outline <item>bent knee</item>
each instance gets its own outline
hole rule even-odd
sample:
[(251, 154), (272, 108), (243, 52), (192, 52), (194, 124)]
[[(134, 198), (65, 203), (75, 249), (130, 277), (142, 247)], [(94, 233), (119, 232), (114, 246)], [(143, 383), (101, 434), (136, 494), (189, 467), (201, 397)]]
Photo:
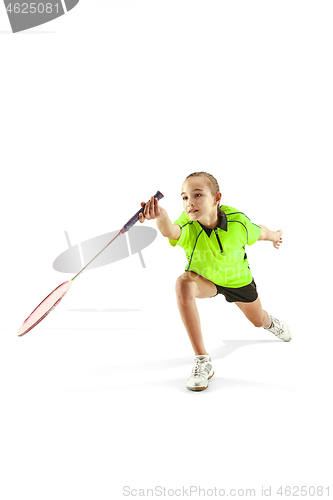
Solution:
[(196, 295), (197, 290), (197, 286), (189, 274), (189, 273), (186, 272), (180, 276), (179, 277), (176, 282), (175, 288), (176, 294), (178, 299), (183, 300), (192, 300)]
[(252, 322), (254, 326), (260, 328), (258, 327), (263, 327), (264, 325), (264, 321), (263, 319), (259, 320), (261, 319), (255, 319), (257, 320), (252, 320)]
[(264, 322), (262, 321), (257, 321), (253, 322), (255, 321), (251, 322), (258, 328), (262, 328), (260, 327), (264, 326)]

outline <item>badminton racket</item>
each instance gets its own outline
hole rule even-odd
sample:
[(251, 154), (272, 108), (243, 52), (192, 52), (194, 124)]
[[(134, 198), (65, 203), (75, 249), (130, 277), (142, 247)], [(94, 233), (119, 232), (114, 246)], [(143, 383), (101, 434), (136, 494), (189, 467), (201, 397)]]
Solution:
[[(144, 212), (146, 205), (146, 203), (123, 227), (115, 237), (89, 262), (84, 266), (80, 272), (75, 275), (72, 279), (61, 284), (48, 295), (33, 311), (24, 322), (18, 331), (18, 336), (22, 336), (28, 332), (44, 319), (60, 302), (65, 296), (75, 279), (117, 238), (117, 237), (126, 232), (139, 220), (139, 214)], [(159, 200), (165, 196), (158, 190), (153, 197)]]

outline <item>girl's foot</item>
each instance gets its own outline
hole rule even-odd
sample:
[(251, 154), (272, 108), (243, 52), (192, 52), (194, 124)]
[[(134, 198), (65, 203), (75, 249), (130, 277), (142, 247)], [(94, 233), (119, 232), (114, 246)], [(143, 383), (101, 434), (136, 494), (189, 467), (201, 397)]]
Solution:
[(284, 322), (277, 319), (269, 315), (269, 317), (271, 321), (271, 326), (269, 327), (262, 327), (266, 330), (270, 331), (279, 338), (284, 341), (289, 342), (293, 337), (292, 333), (289, 326)]
[(192, 372), (190, 376), (187, 381), (187, 388), (194, 391), (198, 391), (206, 389), (210, 380), (214, 374), (214, 371), (212, 365), (212, 361), (210, 356), (201, 355), (197, 355), (195, 358), (193, 367)]

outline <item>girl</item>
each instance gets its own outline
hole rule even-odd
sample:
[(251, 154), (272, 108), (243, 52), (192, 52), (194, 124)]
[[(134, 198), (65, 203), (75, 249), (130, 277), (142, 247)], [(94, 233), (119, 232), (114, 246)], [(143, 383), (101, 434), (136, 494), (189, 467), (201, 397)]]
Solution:
[(187, 381), (187, 388), (194, 391), (207, 389), (209, 380), (214, 374), (211, 358), (205, 348), (195, 298), (212, 298), (222, 293), (228, 302), (234, 302), (256, 327), (262, 327), (288, 343), (293, 337), (288, 325), (268, 314), (262, 307), (250, 269), (245, 250), (245, 244), (252, 245), (258, 240), (270, 240), (277, 250), (282, 242), (282, 230), (271, 231), (264, 226), (256, 225), (243, 213), (230, 206), (220, 205), (221, 195), (217, 181), (212, 175), (205, 172), (195, 172), (188, 176), (182, 186), (183, 212), (173, 225), (165, 209), (160, 206), (157, 199), (152, 197), (139, 217), (141, 224), (146, 219), (156, 219), (156, 224), (163, 236), (169, 238), (170, 245), (183, 247), (188, 261), (185, 271), (177, 280), (175, 288), (179, 312), (195, 353), (194, 365), (190, 376)]

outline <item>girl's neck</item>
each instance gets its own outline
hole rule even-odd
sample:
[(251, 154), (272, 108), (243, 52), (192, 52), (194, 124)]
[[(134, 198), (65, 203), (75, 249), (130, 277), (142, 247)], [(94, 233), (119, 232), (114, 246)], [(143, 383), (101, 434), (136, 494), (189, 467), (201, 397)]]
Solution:
[(207, 228), (214, 229), (217, 227), (219, 219), (217, 214), (216, 213), (199, 220), (198, 221)]

